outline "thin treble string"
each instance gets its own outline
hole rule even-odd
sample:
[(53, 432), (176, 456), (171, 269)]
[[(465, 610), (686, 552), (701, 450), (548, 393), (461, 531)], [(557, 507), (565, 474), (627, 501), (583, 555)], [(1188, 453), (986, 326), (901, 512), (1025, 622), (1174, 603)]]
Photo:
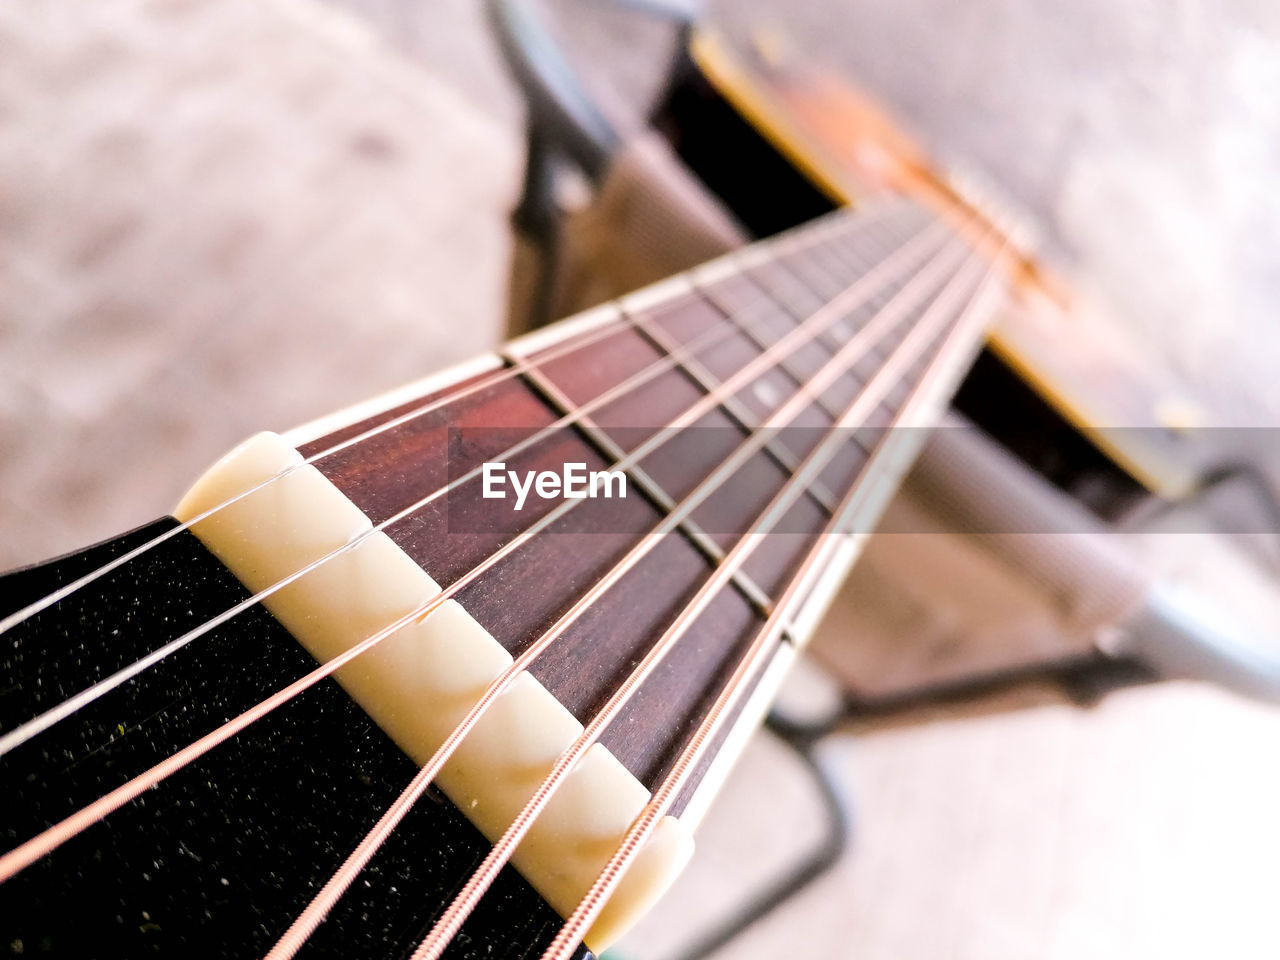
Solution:
[[(518, 535), (439, 594), (161, 762), (0, 857), (0, 882), (17, 872), (83, 830), (326, 677), (408, 623), (422, 619), (501, 560), (537, 536), (581, 501), (569, 500)], [(774, 363), (774, 358), (787, 355), (803, 343), (811, 330), (822, 330), (848, 309), (853, 309), (879, 280), (878, 273), (895, 271), (903, 260), (906, 264), (936, 229), (930, 228), (922, 232), (815, 313), (812, 317), (721, 385), (720, 389), (706, 394), (667, 429), (658, 433), (614, 466), (623, 469), (656, 449), (679, 428), (690, 424)], [(353, 547), (371, 531), (242, 603), (241, 608), (300, 577), (327, 559)], [(219, 616), (223, 622), (239, 610), (235, 608)], [(400, 519), (399, 515), (382, 522), (381, 527)], [(417, 509), (422, 502), (401, 512), (406, 515)], [(207, 624), (190, 633), (208, 630)]]
[[(354, 548), (366, 538), (421, 509), (481, 474), (483, 468), (477, 467), (377, 525), (347, 543), (261, 591), (63, 701), (0, 737), (0, 756), (28, 741), (129, 680), (206, 633), (310, 572), (331, 558)], [(674, 368), (722, 338), (735, 332), (734, 324), (728, 322), (709, 330), (676, 353), (661, 358), (570, 414), (563, 416), (498, 456), (510, 458), (540, 442), (584, 415), (617, 399), (666, 371)], [(914, 239), (885, 260), (886, 264), (940, 228), (935, 225), (917, 235)], [(712, 344), (701, 342), (714, 333)], [(257, 486), (266, 486), (270, 479)]]
[[(629, 863), (634, 859), (683, 786), (688, 775), (697, 769), (721, 726), (751, 683), (784, 626), (793, 606), (808, 589), (812, 575), (821, 569), (828, 534), (841, 534), (858, 502), (859, 486), (848, 492), (838, 512), (833, 516), (815, 542), (776, 605), (703, 720), (600, 874), (543, 954), (541, 960), (568, 960), (615, 890)], [(1000, 264), (1005, 255), (1002, 247), (970, 300), (927, 369), (925, 376), (946, 367), (949, 347), (963, 347), (971, 337), (976, 336), (986, 315), (979, 307), (989, 295), (999, 290)], [(923, 391), (917, 391), (895, 420), (894, 426), (908, 423), (923, 401)], [(883, 451), (888, 435), (877, 448)]]
[[(812, 256), (798, 263), (789, 258), (781, 257), (773, 259), (771, 263), (789, 277), (791, 282), (812, 298), (820, 300), (825, 296), (824, 291), (840, 284), (836, 278), (844, 267), (844, 261), (834, 249), (825, 248), (812, 251)], [(776, 282), (769, 282), (753, 276), (751, 280), (769, 295), (783, 300), (783, 293)], [(865, 252), (851, 246), (847, 255), (859, 266), (864, 266), (866, 261)], [(790, 297), (785, 299), (786, 309), (795, 314), (799, 309)], [(804, 264), (806, 270), (800, 269), (800, 263)]]
[[(270, 712), (411, 621), (423, 619), (454, 594), (512, 552), (542, 532), (579, 502), (571, 499), (557, 508), (496, 552), (440, 594), (208, 734), (0, 858), (0, 880), (21, 869), (61, 843)], [(844, 292), (849, 296), (837, 299), (815, 314), (805, 328), (797, 328), (795, 341), (814, 327), (820, 329), (844, 308), (843, 299), (851, 299), (872, 283), (877, 271), (872, 271)], [(765, 353), (724, 384), (720, 393), (730, 393), (770, 363), (773, 355), (784, 354), (796, 345), (779, 343), (771, 354)], [(714, 392), (703, 398), (674, 425), (681, 426), (691, 423), (721, 400), (720, 394)], [(618, 464), (622, 466), (638, 460), (659, 446), (671, 434), (659, 434)], [(907, 249), (901, 250), (878, 267), (886, 271)]]
[[(735, 265), (740, 278), (761, 293), (794, 322), (803, 319), (807, 312), (798, 309), (792, 299), (773, 283), (768, 283), (757, 274), (756, 268), (770, 265), (783, 268), (793, 276), (795, 272), (787, 262), (788, 253), (785, 249), (778, 251), (777, 255), (769, 258), (752, 257), (750, 247), (730, 255), (736, 258)], [(867, 268), (866, 253), (851, 245), (852, 235), (814, 249), (815, 256), (820, 252), (836, 259), (840, 273), (848, 272), (850, 265), (834, 248), (835, 243), (848, 247), (845, 254), (855, 268)], [(727, 312), (724, 298), (715, 281), (707, 282), (695, 273), (692, 278), (695, 285), (711, 302)], [(893, 292), (892, 285), (869, 300), (869, 305), (874, 309), (880, 309)], [(835, 330), (828, 330), (819, 340), (829, 349), (838, 346), (847, 334), (838, 335), (835, 342), (830, 339)], [(768, 344), (765, 340), (753, 337), (762, 347)], [(808, 285), (800, 281), (807, 293), (814, 294)], [(882, 221), (877, 225), (884, 230), (888, 225)], [(750, 336), (752, 331), (743, 329)]]
[[(529, 372), (537, 364), (544, 364), (636, 327), (638, 319), (619, 309), (622, 326), (610, 325), (558, 345), (536, 359), (524, 358), (473, 383), (318, 452), (160, 534), (0, 619), (0, 635), (138, 557), (152, 550), (196, 524), (292, 473), (465, 398)], [(886, 198), (877, 198), (878, 202), (857, 217), (848, 217), (844, 209), (799, 227), (762, 242), (766, 250), (783, 242), (804, 251), (844, 234), (852, 235), (869, 230), (894, 211)], [(711, 344), (691, 344), (698, 350)], [(718, 339), (728, 335), (727, 330), (720, 333)], [(7, 749), (0, 745), (0, 755)]]
[[(767, 623), (689, 743), (630, 830), (611, 860), (543, 956), (541, 960), (566, 960), (575, 950), (616, 887), (617, 882), (658, 822), (666, 813), (673, 798), (683, 786), (687, 775), (698, 768), (706, 749), (714, 743), (720, 723), (732, 715), (731, 711), (745, 690), (749, 690), (757, 668), (762, 665), (774, 639), (785, 627), (782, 611), (788, 610), (809, 586), (812, 575), (820, 571), (825, 537), (820, 537), (780, 600), (776, 616)], [(850, 495), (836, 517), (847, 517), (856, 503), (856, 496)], [(976, 308), (983, 294), (979, 293), (971, 303), (970, 317), (981, 317)], [(824, 533), (840, 533), (843, 524), (832, 521)], [(961, 341), (959, 326), (951, 339)], [(936, 370), (942, 356), (930, 368)], [(918, 394), (909, 405), (915, 407)]]
[[(532, 366), (531, 362), (523, 360), (518, 364), (504, 368), (455, 392), (407, 412), (400, 416), (314, 454), (301, 462), (288, 467), (193, 517), (5, 617), (0, 620), (0, 635), (107, 574), (237, 502), (307, 466), (471, 395), (527, 372)], [(623, 327), (611, 326), (592, 332), (590, 336), (561, 345), (563, 351), (555, 356), (539, 357), (540, 363), (582, 349), (606, 337), (624, 332), (634, 324), (627, 318), (623, 317), (627, 324)]]
[[(820, 372), (741, 444), (719, 468), (699, 484), (558, 619), (534, 641), (491, 684), (479, 700), (424, 765), (270, 951), (266, 960), (286, 960), (293, 957), (425, 790), (490, 705), (549, 645), (591, 608), (598, 599), (669, 534), (674, 531), (764, 443), (768, 431), (788, 423), (845, 371), (846, 357), (864, 351), (886, 329), (892, 329), (902, 322), (915, 291), (904, 291), (896, 316), (887, 308), (865, 326), (847, 346), (843, 355), (831, 358), (825, 376)], [(436, 925), (450, 927), (450, 916), (447, 912)], [(927, 289), (928, 276), (921, 272), (919, 285)], [(452, 932), (437, 934), (434, 928), (432, 936), (452, 937)], [(459, 898), (467, 897), (470, 891), (465, 889)], [(500, 844), (490, 854), (504, 850)], [(486, 872), (488, 859), (479, 872)]]
[[(804, 316), (807, 311), (797, 304), (795, 297), (788, 294), (776, 276), (768, 274), (750, 273), (745, 277), (766, 295), (775, 299), (791, 316)], [(813, 282), (800, 273), (787, 258), (780, 257), (769, 260), (769, 265), (783, 273), (794, 289), (798, 287), (805, 296), (814, 300), (823, 300), (823, 295)], [(852, 261), (855, 267), (866, 267), (866, 253), (851, 245), (846, 252), (847, 258)], [(847, 269), (844, 259), (833, 250), (824, 250), (841, 269)], [(829, 281), (831, 274), (824, 268), (818, 267)], [(817, 267), (817, 251), (814, 251), (814, 262)]]
[[(638, 664), (591, 719), (577, 739), (556, 759), (552, 769), (415, 951), (410, 960), (438, 960), (532, 826), (578, 762), (672, 650), (694, 622), (793, 503), (805, 491), (846, 439), (840, 432), (858, 425), (880, 401), (896, 371), (889, 364), (850, 404), (821, 444), (811, 452), (734, 546)], [(849, 368), (851, 359), (863, 355), (868, 345), (897, 328), (920, 299), (934, 289), (945, 274), (965, 257), (934, 260), (931, 270), (921, 272), (874, 319), (820, 369), (793, 398), (771, 416), (756, 434), (746, 441), (681, 504), (680, 515), (687, 515), (730, 478), (764, 443), (765, 431), (785, 426)], [(893, 356), (899, 360), (912, 353), (919, 335), (946, 319), (945, 310), (937, 311), (954, 277)]]

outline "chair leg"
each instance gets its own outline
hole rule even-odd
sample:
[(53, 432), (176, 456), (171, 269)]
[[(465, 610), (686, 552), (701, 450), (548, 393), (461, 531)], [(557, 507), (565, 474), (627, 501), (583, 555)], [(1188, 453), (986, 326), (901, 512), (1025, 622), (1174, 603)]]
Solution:
[(527, 136), (527, 156), (521, 197), (511, 215), (514, 243), (508, 304), (508, 336), (512, 337), (545, 325), (555, 317), (550, 316), (558, 265), (562, 213), (555, 197), (556, 158), (549, 138), (539, 125), (531, 121)]

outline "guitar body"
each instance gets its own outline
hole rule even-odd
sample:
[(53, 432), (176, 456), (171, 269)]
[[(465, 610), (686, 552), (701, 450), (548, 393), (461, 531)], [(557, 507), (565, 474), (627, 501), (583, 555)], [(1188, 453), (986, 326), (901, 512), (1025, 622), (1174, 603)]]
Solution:
[[(958, 193), (951, 180), (877, 102), (839, 74), (807, 63), (780, 38), (762, 35), (754, 45), (736, 46), (710, 30), (697, 29), (678, 54), (668, 87), (651, 120), (680, 157), (755, 236), (767, 236), (879, 192), (903, 193), (936, 210), (978, 212), (972, 199)], [(1069, 293), (1068, 288), (1028, 256), (1018, 266), (1019, 299), (1005, 308), (954, 401), (955, 408), (1056, 486), (1106, 520), (1118, 519), (1149, 495), (1175, 499), (1188, 493), (1195, 480), (1188, 452), (1167, 434), (1163, 410), (1189, 408), (1172, 384)]]

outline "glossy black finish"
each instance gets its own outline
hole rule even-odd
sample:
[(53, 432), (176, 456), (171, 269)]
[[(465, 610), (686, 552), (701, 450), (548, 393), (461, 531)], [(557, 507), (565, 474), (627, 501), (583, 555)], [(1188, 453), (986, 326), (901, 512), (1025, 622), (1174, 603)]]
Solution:
[(1148, 497), (1147, 491), (1065, 418), (989, 348), (984, 348), (954, 398), (953, 406), (1056, 487), (1072, 496), (1101, 518), (1116, 521)]
[[(31, 957), (250, 957), (263, 955), (416, 771), (414, 765), (334, 683), (328, 679), (0, 886), (0, 944)], [(314, 667), (315, 663), (272, 617), (255, 607), (0, 759), (0, 834), (7, 850), (158, 761)], [(242, 599), (246, 591), (194, 537), (184, 532), (3, 635), (0, 651), (0, 724), (12, 727)], [(418, 804), (300, 955), (306, 957), (400, 958), (411, 951), (446, 901), (488, 851), (488, 843), (443, 796), (432, 792)], [(560, 919), (518, 875), (508, 869), (450, 950), (450, 957), (536, 957), (558, 928)], [(0, 613), (9, 613), (177, 523), (167, 518), (88, 551), (0, 577)]]
[(766, 237), (830, 212), (836, 205), (719, 94), (698, 69), (686, 49), (676, 64), (666, 97), (655, 113), (652, 124), (670, 141), (674, 150), (755, 237)]

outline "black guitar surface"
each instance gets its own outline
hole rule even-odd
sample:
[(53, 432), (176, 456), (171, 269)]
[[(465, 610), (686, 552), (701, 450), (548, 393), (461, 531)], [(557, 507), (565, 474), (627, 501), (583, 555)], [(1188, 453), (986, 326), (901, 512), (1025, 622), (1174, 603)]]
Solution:
[[(246, 958), (264, 955), (417, 771), (415, 766), (332, 679), (327, 679), (0, 885), (0, 944), (9, 955), (76, 958), (164, 956)], [(254, 606), (0, 759), (0, 829), (6, 851), (143, 771), (315, 667), (315, 662), (265, 610)], [(246, 598), (246, 590), (192, 535), (184, 531), (0, 636), (0, 729), (9, 730)], [(408, 955), (490, 846), (442, 794), (432, 790), (414, 808), (303, 949), (300, 957), (397, 958)], [(536, 957), (556, 933), (562, 920), (517, 873), (508, 867), (449, 949), (448, 957)], [(7, 615), (177, 524), (168, 517), (86, 551), (0, 577), (0, 615)]]

